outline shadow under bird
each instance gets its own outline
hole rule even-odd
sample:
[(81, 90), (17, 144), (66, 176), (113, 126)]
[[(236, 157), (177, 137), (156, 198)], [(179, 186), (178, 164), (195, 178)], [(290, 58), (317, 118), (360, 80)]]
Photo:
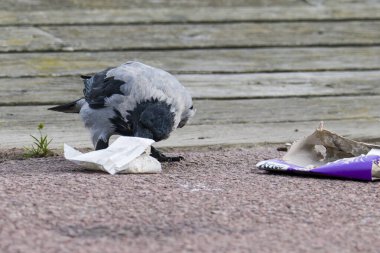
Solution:
[[(132, 136), (152, 139), (157, 142), (168, 138), (171, 132), (177, 128), (182, 128), (195, 113), (192, 103), (192, 99), (189, 93), (177, 79), (166, 71), (143, 64), (139, 62), (130, 61), (117, 67), (107, 69), (92, 75), (81, 76), (84, 83), (84, 97), (70, 103), (49, 108), (49, 110), (71, 113), (79, 113), (86, 127), (90, 131), (93, 144), (96, 150), (107, 148), (109, 144), (109, 138), (115, 134), (126, 136)], [(151, 155), (161, 161), (179, 161), (183, 157), (168, 157), (153, 147)]]

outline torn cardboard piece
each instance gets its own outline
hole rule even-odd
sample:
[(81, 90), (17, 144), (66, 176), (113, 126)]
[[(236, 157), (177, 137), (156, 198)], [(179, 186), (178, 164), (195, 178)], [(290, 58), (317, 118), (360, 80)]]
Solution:
[(64, 155), (66, 159), (91, 170), (99, 170), (107, 172), (111, 174), (122, 173), (159, 173), (162, 171), (160, 162), (154, 158), (150, 156), (150, 148), (154, 141), (149, 139), (134, 137), (126, 137), (122, 136), (117, 139), (106, 149), (94, 151), (86, 153), (82, 153), (66, 144), (64, 144)]
[(369, 181), (380, 179), (380, 146), (351, 140), (322, 128), (324, 127), (322, 123), (317, 130), (312, 134), (300, 140), (293, 143), (289, 150), (282, 159), (273, 159), (260, 162), (256, 165), (259, 169), (270, 171), (284, 171), (294, 173), (310, 174)]

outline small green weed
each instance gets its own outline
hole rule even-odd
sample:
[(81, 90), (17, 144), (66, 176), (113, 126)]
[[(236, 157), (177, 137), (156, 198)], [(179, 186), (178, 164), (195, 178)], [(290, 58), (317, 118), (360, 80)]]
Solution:
[(53, 152), (48, 147), (52, 140), (53, 139), (48, 140), (48, 136), (42, 134), (42, 131), (44, 127), (44, 126), (43, 122), (38, 125), (38, 129), (40, 136), (36, 137), (32, 135), (30, 135), (34, 140), (33, 144), (29, 147), (25, 147), (25, 152), (24, 156), (27, 158), (38, 157), (45, 157), (53, 154)]

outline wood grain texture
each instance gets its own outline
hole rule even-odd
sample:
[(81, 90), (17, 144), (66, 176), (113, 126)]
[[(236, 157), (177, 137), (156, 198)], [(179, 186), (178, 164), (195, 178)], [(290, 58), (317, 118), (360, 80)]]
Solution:
[(175, 74), (192, 73), (240, 73), (301, 71), (342, 70), (373, 70), (380, 69), (380, 47), (356, 47), (328, 48), (322, 47), (320, 48), (286, 48), (264, 49), (235, 49), (227, 50), (221, 49), (199, 50), (146, 51), (83, 53), (85, 52), (69, 53), (56, 53), (0, 54), (0, 61), (2, 65), (0, 72), (0, 77), (54, 76), (75, 75), (96, 72), (111, 66), (116, 66), (129, 60), (137, 60), (166, 70)]
[(380, 98), (376, 96), (366, 96), (356, 97), (345, 96), (341, 97), (326, 97), (304, 98), (245, 99), (243, 100), (207, 100), (195, 101), (194, 105), (199, 113), (193, 118), (192, 125), (213, 124), (225, 124), (248, 123), (252, 122), (256, 123), (279, 122), (313, 121), (324, 120), (329, 120), (369, 118), (374, 118), (379, 117), (380, 106), (376, 102)]
[(218, 48), (290, 46), (321, 46), (364, 45), (380, 45), (380, 21), (356, 22), (308, 22), (286, 23), (248, 23), (226, 24), (216, 24), (168, 25), (86, 26), (43, 26), (39, 28), (11, 27), (0, 27), (0, 51), (4, 52), (15, 51), (25, 52), (40, 51), (84, 51), (101, 51), (143, 49)]
[[(274, 5), (264, 6), (253, 6), (251, 5), (242, 7), (238, 6), (231, 7), (225, 6), (213, 7), (205, 6), (185, 7), (187, 8), (173, 7), (143, 8), (101, 9), (89, 9), (83, 8), (54, 10), (44, 10), (38, 11), (34, 9), (30, 11), (0, 11), (0, 24), (5, 25), (45, 25), (102, 24), (108, 24), (167, 23), (222, 22), (220, 23), (233, 22), (256, 21), (289, 21), (312, 20), (355, 20), (380, 19), (380, 4), (373, 3), (369, 4), (342, 3), (330, 6), (305, 4), (300, 1), (290, 6), (278, 6)], [(283, 2), (277, 0), (277, 4)]]
[(380, 87), (379, 83), (380, 77), (380, 72), (376, 71), (365, 71), (361, 72), (313, 72), (291, 73), (268, 73), (246, 74), (214, 75), (179, 75), (178, 78), (185, 86), (189, 88), (193, 96), (198, 99), (228, 99), (251, 98), (259, 98), (264, 99), (268, 98), (293, 97), (341, 96), (350, 95), (380, 94)]
[(51, 34), (34, 27), (0, 27), (0, 52), (17, 51), (28, 51), (51, 50), (60, 50), (62, 47), (62, 41)]
[[(187, 75), (177, 75), (177, 78), (188, 88), (194, 99), (221, 99), (258, 98), (263, 99), (270, 98), (336, 96), (347, 96), (380, 95), (380, 71), (364, 71), (362, 72), (328, 72), (278, 73), (239, 74), (223, 75), (219, 74), (213, 75), (208, 74), (204, 75), (195, 74)], [(68, 77), (24, 78), (0, 78), (0, 105), (25, 105), (48, 104), (58, 104), (72, 101), (82, 96), (83, 85), (79, 76), (70, 76)]]

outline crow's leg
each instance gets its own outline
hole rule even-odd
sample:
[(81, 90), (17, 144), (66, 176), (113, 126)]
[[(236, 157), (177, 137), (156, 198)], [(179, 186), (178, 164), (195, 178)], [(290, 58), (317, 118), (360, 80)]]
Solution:
[(150, 155), (155, 158), (160, 162), (177, 162), (185, 159), (181, 156), (177, 156), (171, 157), (165, 155), (158, 150), (152, 146), (151, 149), (151, 153)]

